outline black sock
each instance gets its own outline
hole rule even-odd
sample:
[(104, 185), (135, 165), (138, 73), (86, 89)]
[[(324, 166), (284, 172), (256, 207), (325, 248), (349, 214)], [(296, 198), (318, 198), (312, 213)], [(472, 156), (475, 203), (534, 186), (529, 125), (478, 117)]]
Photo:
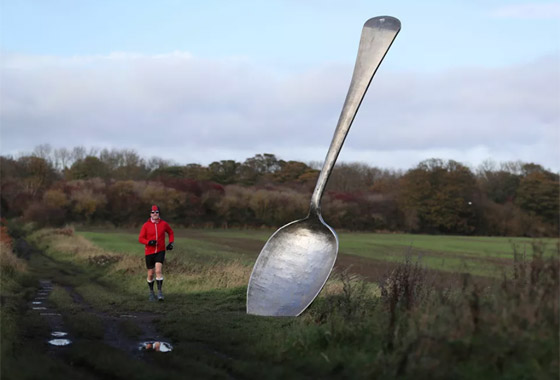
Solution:
[(147, 281), (149, 286), (150, 291), (153, 292), (154, 288), (154, 280), (150, 281)]
[(162, 287), (163, 279), (156, 279), (157, 287), (160, 292), (162, 289)]

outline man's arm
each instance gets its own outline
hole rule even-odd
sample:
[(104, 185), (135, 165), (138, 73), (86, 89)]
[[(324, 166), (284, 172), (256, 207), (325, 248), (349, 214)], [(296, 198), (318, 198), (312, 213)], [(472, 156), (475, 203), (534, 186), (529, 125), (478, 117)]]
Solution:
[(169, 237), (169, 241), (170, 243), (174, 243), (174, 232), (170, 226), (171, 225), (167, 224), (167, 232)]
[(166, 248), (168, 250), (172, 250), (174, 247), (174, 233), (172, 229), (168, 223), (167, 226), (167, 231), (169, 238), (169, 243)]
[(140, 232), (138, 240), (141, 243), (145, 245), (147, 245), (149, 242), (146, 237), (147, 230), (145, 225), (143, 225)]

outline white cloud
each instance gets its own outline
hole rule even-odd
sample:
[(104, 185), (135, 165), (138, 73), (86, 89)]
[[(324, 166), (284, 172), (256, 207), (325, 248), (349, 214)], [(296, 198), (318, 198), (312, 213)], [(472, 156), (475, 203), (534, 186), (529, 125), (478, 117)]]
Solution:
[[(329, 146), (350, 80), (351, 67), (326, 65), (311, 70), (288, 74), (255, 64), (243, 58), (216, 61), (194, 57), (188, 53), (176, 52), (157, 56), (116, 53), (111, 55), (67, 58), (27, 56), (7, 56), (2, 59), (0, 95), (2, 100), (0, 113), (2, 154), (15, 154), (30, 151), (39, 144), (48, 143), (55, 147), (133, 148), (145, 157), (157, 156), (178, 162), (207, 164), (215, 160), (230, 159), (241, 161), (258, 153), (269, 152), (287, 160), (322, 161)], [(559, 55), (554, 55), (529, 64), (493, 69), (465, 68), (438, 74), (380, 71), (370, 87), (340, 156), (340, 161), (360, 161), (386, 168), (410, 168), (422, 160), (433, 157), (451, 159), (475, 166), (490, 156), (497, 161), (520, 160), (538, 163), (559, 171), (560, 90)]]
[(512, 4), (500, 7), (492, 11), (492, 16), (499, 18), (522, 19), (560, 19), (560, 2), (532, 2), (530, 3)]

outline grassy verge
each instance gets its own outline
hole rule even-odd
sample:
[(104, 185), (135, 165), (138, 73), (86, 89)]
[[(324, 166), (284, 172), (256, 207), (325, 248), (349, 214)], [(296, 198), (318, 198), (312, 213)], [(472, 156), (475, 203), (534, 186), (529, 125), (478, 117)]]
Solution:
[(30, 310), (29, 303), (39, 287), (38, 279), (42, 277), (36, 273), (37, 260), (34, 256), (30, 257), (25, 245), (21, 239), (25, 232), (18, 229), (13, 233), (15, 240), (8, 235), (6, 225), (1, 225), (0, 230), (0, 298), (1, 302), (0, 313), (0, 378), (27, 379), (50, 378), (79, 378), (86, 379), (93, 378), (88, 374), (75, 370), (72, 366), (53, 358), (46, 354), (46, 339), (40, 339), (36, 337), (49, 337), (50, 329), (45, 319), (41, 317), (39, 313)]

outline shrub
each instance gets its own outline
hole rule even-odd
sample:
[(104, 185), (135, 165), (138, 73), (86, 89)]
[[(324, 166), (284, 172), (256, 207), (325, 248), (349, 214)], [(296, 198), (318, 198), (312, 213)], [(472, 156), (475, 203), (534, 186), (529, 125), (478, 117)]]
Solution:
[(66, 213), (64, 209), (49, 206), (49, 205), (44, 202), (37, 201), (30, 204), (25, 211), (23, 215), (23, 219), (28, 222), (32, 222), (37, 223), (38, 227), (55, 226), (59, 226), (63, 225), (66, 221)]

